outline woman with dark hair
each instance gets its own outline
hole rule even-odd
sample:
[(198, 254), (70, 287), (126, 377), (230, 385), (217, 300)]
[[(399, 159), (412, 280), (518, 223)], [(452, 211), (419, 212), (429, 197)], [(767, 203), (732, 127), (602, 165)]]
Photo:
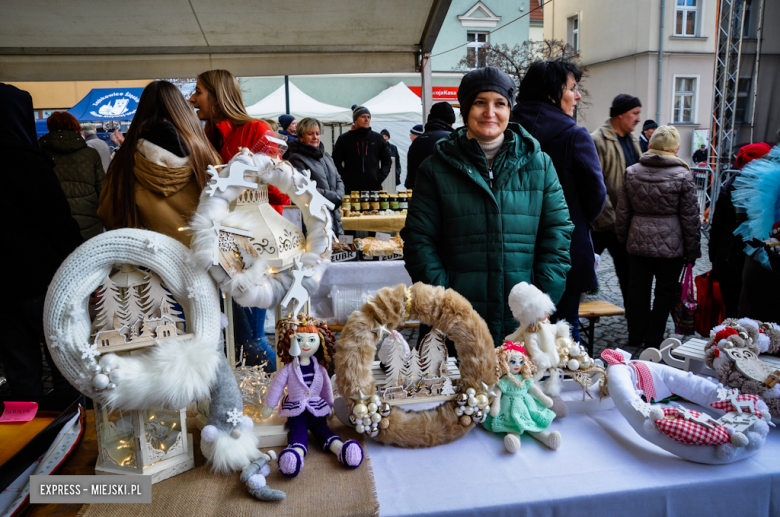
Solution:
[(586, 129), (577, 125), (573, 117), (576, 106), (581, 96), (578, 90), (578, 83), (582, 75), (580, 67), (573, 63), (560, 60), (534, 62), (529, 68), (521, 84), (516, 106), (512, 117), (539, 142), (542, 150), (550, 156), (560, 181), (574, 227), (570, 245), (571, 267), (566, 278), (566, 288), (558, 303), (554, 319), (564, 319), (571, 324), (573, 339), (579, 343), (578, 318), (578, 309), (582, 293), (595, 289), (598, 284), (595, 268), (595, 259), (589, 226), (599, 215), (605, 203), (606, 192), (599, 159), (592, 138)]
[(220, 159), (209, 143), (201, 126), (188, 104), (176, 86), (166, 81), (153, 81), (143, 91), (134, 117), (123, 144), (110, 164), (101, 196), (98, 214), (106, 229), (127, 228), (144, 228), (170, 236), (189, 246), (191, 233), (178, 229), (185, 227), (196, 209), (201, 192), (209, 179), (206, 169), (210, 165), (220, 164)]
[(68, 200), (73, 218), (78, 222), (82, 237), (86, 240), (102, 232), (102, 225), (97, 214), (100, 196), (105, 176), (100, 155), (96, 150), (88, 146), (80, 134), (81, 128), (77, 119), (69, 113), (56, 111), (47, 120), (48, 134), (42, 136), (39, 140), (40, 147), (49, 153), (56, 163), (54, 170)]
[(509, 122), (511, 106), (515, 96), (515, 82), (507, 75), (493, 66), (472, 71), (465, 75), (459, 87), (458, 96), (465, 125), (436, 143), (433, 154), (420, 165), (405, 227), (402, 231), (406, 267), (413, 281), (453, 289), (465, 297), (486, 322), (495, 344), (500, 345), (505, 337), (516, 330), (517, 324), (508, 303), (510, 290), (521, 282), (531, 282), (557, 302), (562, 295), (569, 266), (569, 244), (572, 227), (563, 193), (552, 163), (534, 138), (518, 124)]

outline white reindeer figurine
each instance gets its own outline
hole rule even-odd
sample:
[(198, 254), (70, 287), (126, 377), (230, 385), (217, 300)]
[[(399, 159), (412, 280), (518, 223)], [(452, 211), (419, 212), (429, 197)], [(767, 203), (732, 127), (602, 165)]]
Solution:
[(207, 171), (211, 176), (211, 180), (204, 190), (212, 198), (218, 189), (224, 193), (231, 187), (258, 189), (258, 183), (255, 181), (246, 181), (244, 175), (248, 172), (252, 172), (257, 173), (259, 169), (239, 161), (235, 161), (229, 165), (228, 172), (228, 177), (224, 178), (220, 177), (218, 171), (211, 165), (208, 166)]
[(289, 290), (283, 299), (281, 305), (286, 307), (294, 298), (296, 302), (294, 309), (291, 313), (296, 315), (300, 313), (304, 304), (309, 297), (309, 293), (302, 284), (304, 278), (313, 276), (315, 273), (313, 267), (303, 271), (302, 266), (300, 261), (300, 257), (295, 257), (294, 262), (295, 268), (291, 271), (294, 279), (293, 283)]
[(323, 222), (327, 222), (325, 213), (325, 208), (332, 211), (335, 207), (335, 204), (329, 201), (317, 191), (317, 186), (316, 181), (311, 181), (311, 172), (307, 170), (300, 171), (303, 178), (298, 178), (301, 182), (300, 186), (295, 181), (296, 195), (302, 195), (305, 193), (309, 193), (311, 197), (309, 204), (309, 209), (312, 216)]

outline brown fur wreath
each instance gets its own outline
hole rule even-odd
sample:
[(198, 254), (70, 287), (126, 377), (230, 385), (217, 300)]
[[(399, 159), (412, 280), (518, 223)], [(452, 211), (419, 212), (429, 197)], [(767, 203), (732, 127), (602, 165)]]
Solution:
[[(422, 323), (441, 330), (454, 342), (460, 359), (460, 372), (464, 390), (471, 387), (480, 392), (483, 383), (490, 386), (496, 383), (494, 344), (486, 324), (463, 296), (452, 290), (416, 283), (411, 288), (411, 301), (407, 319), (417, 319)], [(342, 332), (335, 357), (336, 383), (339, 391), (352, 410), (353, 400), (358, 398), (361, 391), (368, 396), (375, 392), (372, 367), (379, 337), (371, 330), (377, 327), (375, 321), (391, 330), (404, 322), (407, 306), (406, 287), (402, 284), (392, 288), (380, 289), (375, 297), (370, 297), (361, 310), (353, 312)], [(429, 447), (451, 442), (465, 436), (474, 425), (462, 426), (455, 412), (456, 403), (448, 402), (434, 409), (416, 412), (403, 410), (397, 407), (391, 409), (388, 426), (380, 430), (375, 439), (382, 443), (411, 448)]]

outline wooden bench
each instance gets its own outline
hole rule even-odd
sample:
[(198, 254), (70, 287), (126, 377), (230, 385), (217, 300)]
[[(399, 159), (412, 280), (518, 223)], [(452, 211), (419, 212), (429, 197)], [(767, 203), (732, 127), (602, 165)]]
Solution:
[(625, 315), (625, 310), (617, 306), (606, 301), (599, 300), (595, 301), (583, 302), (579, 305), (579, 318), (583, 318), (588, 320), (589, 324), (585, 326), (580, 321), (581, 341), (587, 348), (589, 355), (593, 358), (593, 351), (595, 324), (598, 323), (601, 317), (616, 316)]

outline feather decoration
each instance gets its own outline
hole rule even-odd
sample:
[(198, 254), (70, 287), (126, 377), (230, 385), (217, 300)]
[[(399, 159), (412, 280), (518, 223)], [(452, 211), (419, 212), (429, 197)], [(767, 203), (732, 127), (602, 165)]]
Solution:
[(780, 220), (780, 145), (772, 148), (770, 152), (761, 159), (754, 160), (742, 169), (740, 176), (734, 181), (735, 190), (732, 194), (732, 200), (735, 207), (740, 208), (747, 214), (748, 220), (743, 223), (734, 231), (734, 235), (740, 236), (746, 243), (744, 252), (749, 255), (756, 253), (754, 258), (759, 261), (766, 267), (770, 267), (766, 251), (762, 248), (757, 248), (749, 244), (752, 240), (764, 241), (770, 237), (773, 225)]

